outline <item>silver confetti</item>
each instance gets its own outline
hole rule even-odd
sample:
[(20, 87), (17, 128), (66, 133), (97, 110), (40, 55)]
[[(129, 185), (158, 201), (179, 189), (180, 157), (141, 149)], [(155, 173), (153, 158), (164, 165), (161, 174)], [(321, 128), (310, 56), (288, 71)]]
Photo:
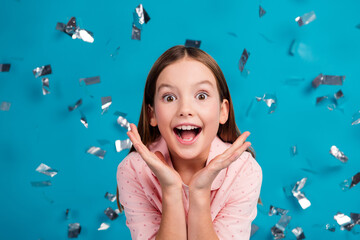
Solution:
[(34, 187), (42, 187), (51, 186), (51, 181), (49, 180), (47, 181), (41, 181), (31, 182), (31, 185)]
[(111, 226), (109, 224), (105, 223), (101, 223), (100, 228), (99, 226), (98, 231), (105, 230), (106, 230)]
[(276, 207), (275, 207), (271, 205), (270, 204), (270, 209), (268, 214), (269, 216), (278, 215), (285, 215), (290, 211), (288, 210), (283, 209)]
[(352, 220), (354, 223), (355, 224), (356, 224), (360, 225), (360, 214), (354, 213), (350, 213), (350, 216)]
[(185, 47), (189, 47), (200, 48), (201, 41), (199, 40), (191, 40), (187, 39), (185, 43)]
[(82, 81), (83, 83), (84, 81), (86, 85), (90, 85), (100, 83), (100, 76), (94, 76), (96, 77), (82, 78), (79, 80), (81, 86)]
[(316, 88), (320, 85), (342, 85), (344, 80), (345, 80), (345, 76), (340, 76), (326, 75), (320, 74), (312, 81), (312, 85), (315, 89)]
[(340, 183), (340, 187), (341, 187), (343, 191), (346, 191), (357, 185), (360, 181), (360, 172), (359, 172), (352, 177), (343, 181), (344, 182)]
[(112, 99), (111, 96), (106, 96), (108, 97), (101, 97), (102, 107), (101, 107), (103, 111), (102, 110), (102, 114), (108, 111), (109, 108), (112, 103)]
[(133, 23), (137, 28), (141, 29), (141, 26), (145, 23), (147, 23), (150, 19), (149, 15), (148, 14), (143, 7), (143, 5), (141, 4), (139, 4), (138, 7), (135, 8), (135, 11), (133, 15), (134, 19)]
[(104, 157), (106, 153), (106, 151), (101, 149), (101, 148), (93, 146), (91, 147), (87, 150), (87, 153), (94, 155), (100, 158), (100, 159), (104, 159)]
[(84, 29), (81, 29), (76, 23), (76, 18), (74, 17), (72, 17), (66, 25), (62, 23), (57, 23), (56, 29), (65, 33), (70, 36), (74, 39), (81, 39), (86, 42), (90, 42), (90, 43), (94, 42), (93, 33)]
[(252, 223), (251, 226), (250, 238), (252, 236), (258, 231), (259, 227), (256, 225)]
[(132, 143), (130, 139), (125, 139), (127, 140), (116, 140), (115, 143), (116, 151), (119, 152), (125, 149), (130, 149), (132, 147)]
[(42, 173), (46, 175), (51, 177), (55, 176), (58, 172), (57, 170), (51, 168), (45, 164), (41, 163), (36, 169), (39, 173)]
[(105, 197), (107, 199), (112, 202), (114, 202), (116, 199), (116, 195), (112, 194), (108, 192), (106, 192)]
[(10, 70), (11, 64), (0, 64), (0, 72), (9, 72)]
[(118, 111), (113, 114), (117, 116), (118, 116), (117, 121), (117, 122), (120, 126), (125, 128), (129, 131), (131, 130), (130, 125), (130, 124), (126, 118), (125, 118), (127, 114), (126, 113), (118, 112)]
[(45, 95), (50, 94), (49, 85), (49, 79), (47, 78), (42, 78), (42, 89), (43, 95)]
[(296, 145), (295, 145), (291, 147), (290, 146), (290, 151), (292, 156), (294, 156), (298, 154), (298, 150)]
[(348, 161), (348, 157), (344, 155), (344, 153), (339, 150), (335, 145), (333, 145), (330, 150), (330, 153), (336, 158), (342, 162), (345, 163)]
[(141, 30), (134, 25), (132, 27), (132, 34), (131, 39), (136, 40), (141, 40)]
[(266, 13), (266, 12), (259, 4), (259, 16), (260, 18), (264, 16)]
[(33, 70), (33, 75), (34, 73), (35, 78), (37, 78), (41, 76), (47, 75), (52, 73), (51, 65), (46, 65), (44, 66), (38, 67)]
[(354, 114), (353, 113), (352, 120), (352, 125), (356, 125), (360, 123), (360, 109), (359, 111)]
[(80, 99), (72, 106), (68, 106), (68, 110), (71, 111), (72, 111), (79, 107), (82, 103), (82, 99)]
[(246, 63), (250, 55), (250, 52), (249, 52), (244, 48), (243, 52), (239, 61), (239, 68), (241, 72), (243, 71)]
[(113, 220), (117, 218), (118, 217), (118, 213), (117, 213), (110, 207), (108, 207), (104, 212), (108, 217), (110, 220)]
[(88, 127), (88, 123), (85, 116), (83, 115), (82, 114), (80, 121), (87, 129)]
[(1, 101), (0, 110), (3, 111), (9, 111), (11, 104), (10, 102), (4, 102), (6, 101), (2, 102)]
[(292, 193), (294, 197), (298, 200), (298, 202), (303, 209), (305, 209), (312, 205), (311, 204), (311, 203), (300, 190), (303, 188), (307, 180), (307, 178), (303, 178), (295, 184), (292, 190)]
[(326, 224), (325, 227), (325, 229), (331, 232), (335, 232), (336, 230), (336, 226), (333, 224)]
[(340, 229), (343, 230), (347, 229), (346, 230), (350, 231), (354, 226), (355, 225), (350, 217), (340, 212), (338, 212), (335, 216), (334, 214), (334, 218), (337, 222), (339, 226), (340, 224)]
[(270, 114), (274, 112), (276, 108), (277, 104), (277, 96), (276, 98), (275, 94), (264, 94), (264, 96), (262, 97), (256, 97), (256, 99), (259, 103), (259, 101), (264, 101), (269, 108), (269, 112), (268, 113)]
[(285, 238), (285, 231), (286, 227), (289, 223), (291, 219), (291, 216), (286, 215), (282, 215), (280, 219), (276, 225), (271, 228), (271, 232), (274, 237), (274, 239), (280, 239)]
[(68, 238), (77, 238), (81, 231), (81, 227), (79, 223), (70, 223), (68, 226)]
[(299, 16), (294, 20), (299, 24), (297, 25), (302, 26), (308, 24), (316, 19), (316, 15), (315, 15), (314, 11), (312, 11), (310, 12), (305, 14), (301, 16)]
[(305, 234), (304, 236), (303, 229), (301, 227), (297, 227), (293, 229), (292, 228), (292, 232), (295, 236), (297, 240), (305, 239)]

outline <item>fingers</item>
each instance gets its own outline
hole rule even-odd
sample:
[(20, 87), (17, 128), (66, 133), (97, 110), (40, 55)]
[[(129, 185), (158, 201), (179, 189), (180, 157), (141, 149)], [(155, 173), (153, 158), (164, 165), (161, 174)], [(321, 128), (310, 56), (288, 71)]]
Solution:
[(230, 148), (229, 148), (223, 153), (223, 157), (226, 158), (228, 158), (233, 155), (234, 152), (239, 152), (240, 154), (244, 151), (252, 144), (248, 142), (249, 146), (248, 146), (240, 153), (240, 148), (243, 148), (243, 143), (244, 145), (245, 141), (250, 134), (250, 132), (248, 131), (246, 131), (237, 138)]

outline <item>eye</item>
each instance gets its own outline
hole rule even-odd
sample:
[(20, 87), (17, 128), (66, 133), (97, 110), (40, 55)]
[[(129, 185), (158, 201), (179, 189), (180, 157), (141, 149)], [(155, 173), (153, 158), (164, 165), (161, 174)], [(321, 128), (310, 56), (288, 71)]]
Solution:
[(208, 95), (207, 93), (203, 92), (202, 92), (198, 94), (197, 93), (196, 98), (198, 98), (199, 100), (203, 100), (207, 99)]
[(163, 100), (166, 102), (174, 102), (172, 101), (176, 100), (175, 96), (168, 94), (163, 96)]

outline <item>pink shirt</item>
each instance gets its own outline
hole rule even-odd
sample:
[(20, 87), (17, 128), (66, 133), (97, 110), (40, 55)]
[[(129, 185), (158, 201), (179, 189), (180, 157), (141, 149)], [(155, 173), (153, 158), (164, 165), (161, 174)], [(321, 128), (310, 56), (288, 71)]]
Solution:
[[(223, 169), (214, 180), (211, 186), (211, 216), (216, 234), (220, 240), (239, 239), (249, 239), (251, 227), (251, 223), (255, 218), (257, 214), (257, 203), (260, 192), (262, 180), (262, 171), (259, 165), (249, 152), (245, 152), (227, 168)], [(117, 175), (117, 179), (119, 194), (119, 201), (124, 206), (124, 210), (126, 217), (126, 224), (130, 230), (131, 234), (133, 240), (143, 240), (154, 239), (160, 227), (162, 212), (162, 195), (160, 183), (155, 175), (137, 152), (132, 152), (118, 165)], [(220, 138), (216, 137), (212, 142), (208, 159), (206, 165), (216, 156), (224, 152), (231, 144), (223, 142)], [(159, 151), (163, 154), (169, 166), (173, 167), (165, 140), (161, 138), (156, 142), (152, 143), (149, 148), (152, 152)], [(186, 220), (189, 209), (189, 189), (187, 185), (183, 183), (183, 201)]]

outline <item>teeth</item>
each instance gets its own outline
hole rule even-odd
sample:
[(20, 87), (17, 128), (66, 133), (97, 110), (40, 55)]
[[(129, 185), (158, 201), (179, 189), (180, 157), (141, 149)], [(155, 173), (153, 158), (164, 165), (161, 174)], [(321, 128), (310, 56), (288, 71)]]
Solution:
[(187, 125), (184, 125), (176, 127), (177, 129), (182, 130), (188, 130), (197, 129), (198, 127)]

